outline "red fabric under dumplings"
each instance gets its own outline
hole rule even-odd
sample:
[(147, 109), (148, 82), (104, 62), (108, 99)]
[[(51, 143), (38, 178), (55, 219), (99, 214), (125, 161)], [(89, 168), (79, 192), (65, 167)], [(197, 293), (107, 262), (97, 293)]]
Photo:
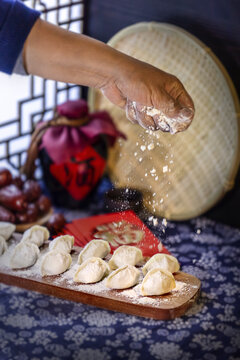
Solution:
[[(140, 242), (136, 243), (129, 243), (128, 246), (135, 246), (141, 249), (144, 256), (150, 257), (157, 253), (171, 254), (164, 246), (161, 242), (140, 219), (133, 211), (129, 210), (126, 211), (99, 215), (93, 216), (86, 218), (77, 219), (73, 220), (71, 224), (66, 224), (63, 233), (72, 235), (75, 237), (75, 241), (74, 245), (83, 247), (90, 241), (95, 238), (94, 235), (96, 227), (100, 225), (110, 224), (116, 222), (125, 220), (124, 221), (137, 227), (144, 232), (144, 237)], [(112, 253), (118, 246), (114, 247), (110, 244), (111, 248)]]

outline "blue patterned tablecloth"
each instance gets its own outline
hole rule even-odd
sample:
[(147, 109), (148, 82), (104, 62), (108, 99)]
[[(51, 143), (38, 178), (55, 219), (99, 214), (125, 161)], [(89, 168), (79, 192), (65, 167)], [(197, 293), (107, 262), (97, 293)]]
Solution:
[[(99, 360), (122, 359), (138, 360), (142, 359), (177, 360), (199, 359), (204, 360), (215, 360), (224, 359), (235, 360), (240, 359), (240, 276), (239, 262), (240, 254), (240, 231), (214, 222), (204, 218), (198, 218), (186, 223), (168, 223), (165, 244), (168, 248), (178, 259), (182, 266), (182, 270), (198, 277), (202, 282), (202, 292), (199, 301), (183, 317), (168, 321), (157, 321), (104, 310), (89, 306), (52, 297), (10, 286), (0, 285), (0, 360), (55, 360), (62, 359), (85, 360)], [(160, 226), (151, 228), (157, 236), (161, 231)]]

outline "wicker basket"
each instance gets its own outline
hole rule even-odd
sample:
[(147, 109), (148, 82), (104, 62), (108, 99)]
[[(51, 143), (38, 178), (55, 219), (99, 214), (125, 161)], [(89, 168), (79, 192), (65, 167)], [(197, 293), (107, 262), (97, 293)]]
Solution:
[(186, 132), (174, 135), (160, 132), (151, 132), (129, 122), (122, 110), (113, 105), (99, 92), (95, 90), (90, 90), (89, 101), (92, 110), (105, 109), (110, 112), (119, 129), (128, 135), (127, 141), (119, 140), (111, 152), (108, 164), (108, 170), (111, 178), (116, 186), (137, 188), (143, 192), (145, 205), (152, 213), (174, 220), (182, 220), (189, 219), (204, 213), (219, 201), (227, 191), (233, 187), (240, 160), (240, 143), (239, 102), (232, 82), (224, 67), (212, 52), (201, 42), (190, 34), (178, 27), (169, 24), (155, 23), (140, 23), (124, 29), (114, 36), (109, 43), (113, 47), (136, 58), (151, 64), (177, 76), (181, 80), (193, 99), (196, 107), (196, 113), (193, 123)]

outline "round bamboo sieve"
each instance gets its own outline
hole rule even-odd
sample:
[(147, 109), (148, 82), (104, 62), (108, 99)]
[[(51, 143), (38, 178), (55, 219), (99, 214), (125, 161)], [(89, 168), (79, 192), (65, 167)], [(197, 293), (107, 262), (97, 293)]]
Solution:
[(108, 171), (111, 179), (117, 187), (129, 187), (138, 189), (143, 192), (145, 206), (154, 214), (173, 220), (186, 220), (202, 214), (218, 202), (228, 190), (233, 187), (240, 160), (240, 145), (239, 103), (236, 92), (229, 76), (223, 66), (210, 49), (192, 35), (178, 27), (169, 24), (157, 23), (139, 23), (124, 29), (118, 33), (110, 40), (109, 44), (120, 51), (153, 65), (177, 76), (191, 95), (195, 104), (196, 114), (192, 124), (186, 132), (173, 135), (159, 131), (153, 132), (132, 124), (126, 119), (125, 112), (112, 104), (98, 91), (90, 90), (89, 101), (92, 110), (106, 110), (110, 112), (118, 128), (127, 135), (127, 140), (120, 139), (111, 151), (108, 162)]

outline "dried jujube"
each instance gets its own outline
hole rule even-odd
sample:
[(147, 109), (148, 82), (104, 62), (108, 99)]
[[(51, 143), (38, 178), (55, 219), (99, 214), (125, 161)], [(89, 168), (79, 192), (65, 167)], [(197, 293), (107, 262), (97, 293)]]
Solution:
[(25, 195), (28, 202), (32, 202), (37, 200), (40, 197), (41, 193), (41, 189), (39, 183), (34, 180), (28, 179), (30, 180), (26, 180), (23, 185), (23, 194)]
[(19, 176), (15, 176), (17, 177), (13, 177), (11, 183), (12, 184), (16, 185), (19, 189), (22, 189), (24, 183), (23, 179)]
[(41, 195), (37, 201), (36, 203), (41, 214), (45, 214), (49, 211), (51, 207), (51, 203), (50, 199), (46, 196), (45, 195)]
[(57, 214), (53, 214), (48, 221), (46, 225), (46, 226), (52, 234), (56, 233), (62, 230), (62, 229), (66, 223), (66, 221), (63, 215), (58, 213)]
[(1, 188), (10, 184), (12, 180), (12, 176), (9, 170), (5, 168), (0, 168), (0, 188)]
[(24, 212), (27, 208), (27, 203), (26, 198), (22, 192), (16, 185), (12, 184), (4, 187), (0, 189), (0, 204), (8, 209), (20, 212)]
[(0, 221), (5, 222), (15, 223), (16, 219), (14, 214), (11, 211), (0, 205)]

